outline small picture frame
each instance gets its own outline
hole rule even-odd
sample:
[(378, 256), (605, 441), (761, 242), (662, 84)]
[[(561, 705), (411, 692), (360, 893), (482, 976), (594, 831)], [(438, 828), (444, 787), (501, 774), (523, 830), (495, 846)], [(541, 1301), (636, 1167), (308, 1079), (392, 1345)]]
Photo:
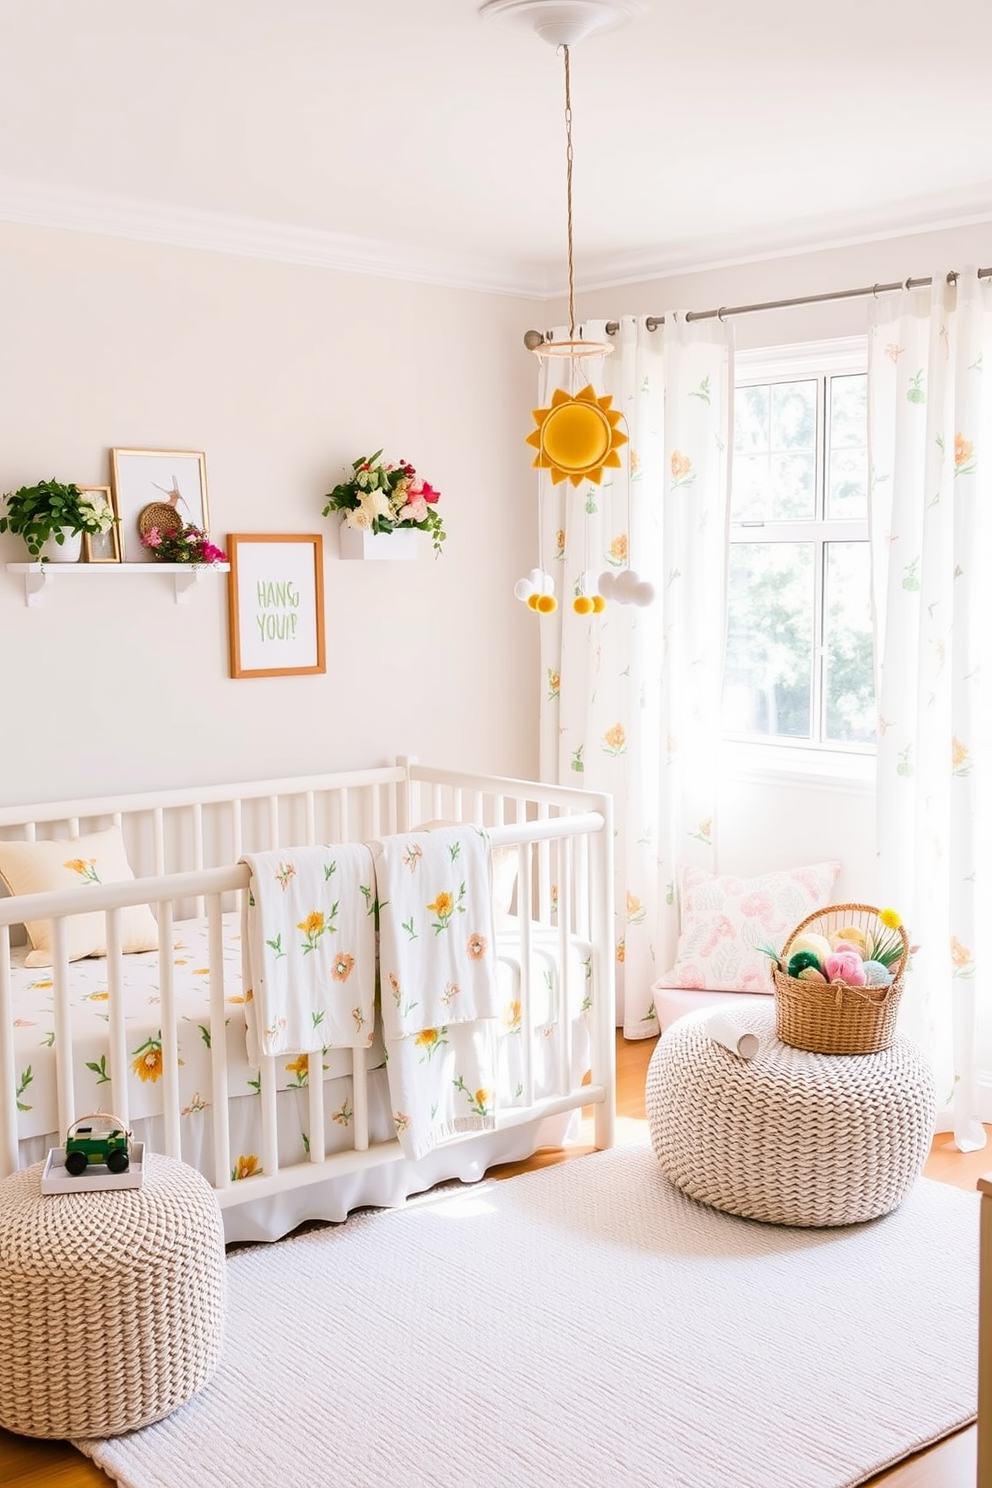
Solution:
[(106, 532), (97, 534), (83, 533), (83, 555), (85, 563), (121, 563), (120, 525), (111, 487), (91, 485), (78, 485), (79, 492), (90, 494), (98, 506), (108, 506), (115, 517), (114, 523)]
[(148, 450), (113, 448), (111, 452), (113, 494), (120, 523), (120, 548), (125, 562), (156, 562), (153, 550), (142, 543), (142, 535), (154, 521), (155, 509), (160, 510), (162, 526), (194, 525), (207, 533), (209, 525), (205, 456), (204, 452)]
[(326, 672), (324, 624), (322, 535), (318, 534), (228, 534), (226, 546), (230, 564), (229, 589), (230, 674), (233, 679), (315, 674)]

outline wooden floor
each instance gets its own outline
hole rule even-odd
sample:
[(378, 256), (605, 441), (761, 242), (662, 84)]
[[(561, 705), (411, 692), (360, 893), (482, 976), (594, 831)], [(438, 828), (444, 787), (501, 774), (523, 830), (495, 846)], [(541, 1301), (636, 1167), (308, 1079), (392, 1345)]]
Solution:
[[(37, 1441), (0, 1431), (0, 1483), (6, 1488), (105, 1488), (112, 1481), (66, 1443)], [(871, 1480), (872, 1487), (882, 1484), (887, 1488), (976, 1488), (976, 1429), (971, 1426)], [(618, 1090), (618, 1142), (645, 1137), (644, 1104), (645, 1075), (654, 1041), (626, 1042), (617, 1037)], [(924, 1173), (933, 1179), (973, 1190), (979, 1176), (992, 1169), (992, 1146), (973, 1154), (958, 1153), (947, 1134), (936, 1137)], [(493, 1176), (502, 1177), (582, 1156), (593, 1149), (590, 1113), (585, 1113), (579, 1144), (564, 1151), (540, 1152), (527, 1162), (505, 1165), (493, 1170)]]

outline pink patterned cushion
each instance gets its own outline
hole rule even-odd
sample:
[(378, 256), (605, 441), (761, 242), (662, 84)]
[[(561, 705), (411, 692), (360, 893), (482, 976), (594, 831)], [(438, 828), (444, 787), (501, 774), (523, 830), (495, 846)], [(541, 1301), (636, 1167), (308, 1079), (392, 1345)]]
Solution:
[(660, 977), (654, 986), (716, 991), (772, 992), (771, 959), (759, 947), (767, 946), (779, 951), (788, 935), (804, 917), (829, 904), (842, 865), (836, 860), (754, 877), (716, 876), (700, 868), (682, 867), (679, 874), (681, 930), (674, 968)]

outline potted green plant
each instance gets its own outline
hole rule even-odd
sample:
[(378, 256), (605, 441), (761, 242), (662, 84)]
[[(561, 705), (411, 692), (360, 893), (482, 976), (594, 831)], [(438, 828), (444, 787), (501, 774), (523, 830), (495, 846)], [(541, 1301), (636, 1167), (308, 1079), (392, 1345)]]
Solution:
[(78, 556), (82, 533), (97, 534), (108, 531), (116, 519), (110, 506), (92, 493), (80, 490), (74, 483), (64, 484), (51, 479), (4, 494), (6, 509), (0, 520), (0, 534), (9, 531), (22, 537), (32, 558), (44, 561), (54, 556), (71, 561)]

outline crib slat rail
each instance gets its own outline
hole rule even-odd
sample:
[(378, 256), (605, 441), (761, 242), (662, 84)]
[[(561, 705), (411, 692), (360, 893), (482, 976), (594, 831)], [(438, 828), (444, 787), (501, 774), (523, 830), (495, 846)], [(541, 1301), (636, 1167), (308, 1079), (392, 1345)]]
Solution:
[[(149, 1146), (203, 1166), (216, 1191), (230, 1239), (274, 1237), (256, 1217), (275, 1196), (296, 1194), (332, 1179), (347, 1180), (356, 1202), (380, 1202), (386, 1187), (354, 1188), (357, 1177), (407, 1163), (396, 1138), (383, 1139), (383, 1114), (367, 1050), (352, 1049), (346, 1097), (328, 1095), (327, 1079), (341, 1080), (341, 1059), (326, 1076), (323, 1055), (311, 1052), (291, 1089), (278, 1059), (263, 1058), (254, 1097), (231, 1083), (226, 1025), (231, 1003), (230, 914), (241, 902), (251, 877), (241, 854), (316, 841), (368, 840), (449, 816), (485, 827), (492, 847), (517, 854), (515, 912), (497, 935), (497, 955), (515, 968), (520, 1000), (519, 1099), (499, 1106), (494, 1136), (509, 1143), (533, 1141), (545, 1122), (563, 1134), (570, 1114), (593, 1106), (596, 1145), (611, 1146), (614, 1132), (614, 1002), (612, 806), (608, 795), (499, 777), (438, 770), (403, 761), (373, 770), (0, 809), (0, 836), (26, 841), (94, 831), (115, 822), (129, 837), (134, 880), (86, 884), (85, 911), (104, 915), (108, 1066), (99, 1073), (102, 1108), (155, 1134)], [(74, 964), (68, 960), (68, 921), (81, 910), (78, 888), (0, 898), (0, 1176), (37, 1157), (40, 1137), (19, 1137), (18, 1068), (15, 1047), (11, 928), (33, 920), (50, 921), (53, 952), (54, 1065), (59, 1131), (43, 1133), (46, 1142), (58, 1141), (78, 1114), (70, 992)], [(149, 1094), (129, 1040), (122, 914), (134, 906), (149, 906), (158, 922), (157, 995), (162, 1027), (150, 1055), (160, 1116), (145, 1118), (130, 1093)], [(208, 1001), (200, 1059), (211, 1083), (209, 1096), (182, 1107), (179, 999), (172, 946), (191, 905), (201, 907), (206, 916)], [(232, 1123), (234, 1107), (252, 1102), (259, 1118), (258, 1159), (242, 1164)], [(444, 1141), (453, 1173), (477, 1175), (472, 1155), (492, 1133), (465, 1132)], [(534, 1149), (503, 1146), (490, 1161), (512, 1160)], [(306, 1156), (283, 1160), (281, 1152), (299, 1149), (301, 1134)], [(199, 1146), (190, 1151), (194, 1116)]]

